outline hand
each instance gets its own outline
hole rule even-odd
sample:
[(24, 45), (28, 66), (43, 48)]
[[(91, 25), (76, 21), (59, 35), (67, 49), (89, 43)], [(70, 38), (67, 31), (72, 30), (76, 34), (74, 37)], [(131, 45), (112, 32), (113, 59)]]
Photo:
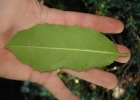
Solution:
[[(101, 32), (111, 33), (115, 33), (115, 34), (120, 32), (123, 30), (123, 26), (122, 22), (119, 21), (111, 18), (81, 13), (62, 11), (54, 9), (51, 9), (39, 4), (37, 0), (2, 0), (0, 4), (0, 23), (1, 21), (0, 28), (0, 77), (17, 80), (21, 80), (35, 82), (41, 84), (49, 90), (54, 96), (60, 100), (79, 100), (79, 98), (77, 97), (68, 90), (58, 77), (56, 71), (54, 71), (50, 73), (47, 72), (41, 73), (32, 69), (30, 66), (20, 63), (12, 53), (4, 48), (4, 45), (11, 39), (13, 35), (17, 33), (17, 31), (30, 28), (37, 24), (49, 23), (52, 24), (73, 25), (77, 25), (82, 27), (91, 28), (92, 28)], [(70, 70), (65, 69), (61, 69), (64, 71), (70, 74), (85, 80), (104, 87), (109, 88), (113, 88), (117, 83), (117, 79), (113, 74), (99, 70), (100, 69), (92, 69), (87, 72), (78, 72)], [(129, 51), (125, 46), (117, 45), (116, 43), (116, 46), (121, 53), (125, 52), (129, 52)], [(118, 58), (117, 61), (122, 62), (124, 62), (123, 63), (128, 61), (130, 57), (121, 57), (123, 58)]]

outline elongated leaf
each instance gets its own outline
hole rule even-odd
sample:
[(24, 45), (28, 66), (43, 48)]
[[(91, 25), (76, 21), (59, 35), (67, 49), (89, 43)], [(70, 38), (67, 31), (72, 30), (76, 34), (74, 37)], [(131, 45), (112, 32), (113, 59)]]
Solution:
[(30, 29), (22, 31), (15, 35), (5, 47), (13, 52), (16, 56), (22, 63), (30, 65), (33, 69), (41, 71), (50, 71), (58, 69), (63, 67), (64, 68), (72, 69), (73, 70), (82, 71), (82, 70), (86, 71), (93, 67), (101, 68), (107, 65), (108, 65), (118, 58), (119, 54), (116, 48), (113, 43), (100, 33), (91, 29), (87, 29), (76, 26), (68, 26), (54, 25), (45, 24), (41, 25), (37, 25), (34, 27)]

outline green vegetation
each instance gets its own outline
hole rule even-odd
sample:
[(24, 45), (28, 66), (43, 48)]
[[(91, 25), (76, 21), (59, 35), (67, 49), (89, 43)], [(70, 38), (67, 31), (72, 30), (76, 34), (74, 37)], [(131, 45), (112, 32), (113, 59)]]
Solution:
[[(92, 29), (88, 29), (77, 26), (64, 26), (60, 25), (40, 24), (42, 25), (37, 25), (27, 30), (22, 31), (17, 34), (6, 44), (5, 48), (6, 48), (12, 51), (15, 55), (21, 62), (29, 65), (34, 69), (42, 72), (47, 71), (51, 71), (56, 70), (63, 67), (69, 69), (79, 71), (86, 71), (94, 67), (98, 68), (102, 68), (107, 66), (114, 62), (119, 56), (127, 56), (127, 53), (121, 54), (118, 51), (113, 42), (108, 39), (107, 37), (100, 33)], [(22, 42), (16, 42), (20, 40)], [(37, 40), (42, 40), (40, 41), (35, 41)]]

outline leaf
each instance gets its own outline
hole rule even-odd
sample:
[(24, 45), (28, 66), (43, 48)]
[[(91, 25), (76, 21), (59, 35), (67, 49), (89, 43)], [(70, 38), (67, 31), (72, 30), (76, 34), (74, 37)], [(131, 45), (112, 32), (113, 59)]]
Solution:
[(15, 55), (22, 63), (30, 65), (33, 69), (41, 71), (41, 72), (46, 71), (52, 71), (61, 68), (66, 68), (78, 71), (86, 71), (94, 67), (101, 68), (105, 66), (110, 64), (120, 56), (122, 54), (119, 54), (116, 48), (112, 42), (103, 35), (100, 33), (91, 29), (86, 29), (81, 27), (75, 26), (70, 26), (54, 25), (44, 24), (42, 25), (37, 25), (30, 29), (21, 31), (12, 38), (9, 43), (5, 45), (5, 49), (6, 48), (13, 52)]

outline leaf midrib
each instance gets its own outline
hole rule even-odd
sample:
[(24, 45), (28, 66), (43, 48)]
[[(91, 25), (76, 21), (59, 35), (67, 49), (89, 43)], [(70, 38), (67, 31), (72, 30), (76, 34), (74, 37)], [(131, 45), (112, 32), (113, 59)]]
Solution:
[(13, 48), (35, 48), (44, 49), (57, 50), (61, 50), (74, 51), (88, 52), (92, 53), (91, 52), (97, 53), (110, 54), (120, 56), (120, 54), (118, 53), (109, 52), (103, 51), (91, 50), (77, 49), (66, 48), (62, 48), (48, 47), (44, 47), (30, 46), (6, 46), (8, 49), (8, 47)]

